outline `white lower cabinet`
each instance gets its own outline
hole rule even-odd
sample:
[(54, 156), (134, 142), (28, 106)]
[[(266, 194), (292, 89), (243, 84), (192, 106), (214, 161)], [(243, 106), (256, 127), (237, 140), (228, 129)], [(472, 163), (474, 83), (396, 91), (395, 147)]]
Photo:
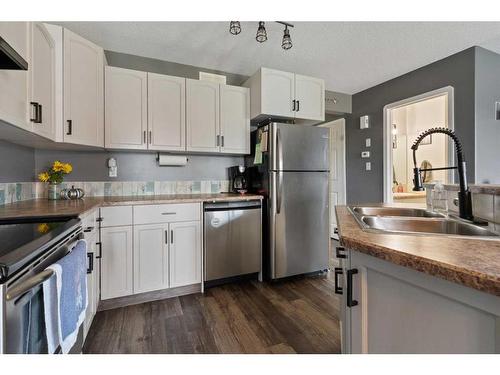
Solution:
[(102, 257), (101, 262), (101, 298), (102, 300), (129, 295), (133, 293), (133, 226), (120, 226), (118, 227), (111, 227), (101, 228)]
[(194, 221), (192, 222), (179, 222), (170, 224), (170, 250), (169, 254), (170, 262), (170, 287), (178, 287), (202, 282), (201, 281), (201, 254), (200, 231), (200, 221)]
[[(340, 259), (342, 265), (343, 281), (341, 288), (342, 297), (341, 314), (342, 348), (343, 353), (401, 353), (412, 354), (500, 353), (500, 298), (454, 283), (444, 280), (355, 251), (346, 251), (346, 258)], [(337, 283), (342, 279), (337, 276)]]
[(138, 225), (134, 227), (134, 293), (139, 293), (168, 288), (169, 284), (168, 273), (169, 268), (168, 243), (168, 224), (153, 224), (151, 225)]
[[(102, 225), (101, 232), (102, 253), (101, 274), (101, 299), (103, 300), (201, 283), (202, 279), (202, 261), (200, 207), (200, 203), (184, 204), (144, 205), (101, 208)], [(123, 213), (133, 213), (133, 225), (108, 226), (128, 222), (132, 219)], [(116, 219), (122, 217), (121, 221)]]

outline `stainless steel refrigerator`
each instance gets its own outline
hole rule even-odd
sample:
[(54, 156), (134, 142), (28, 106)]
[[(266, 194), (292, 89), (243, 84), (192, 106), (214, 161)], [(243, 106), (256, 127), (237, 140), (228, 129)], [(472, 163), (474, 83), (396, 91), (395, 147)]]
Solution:
[[(271, 123), (254, 131), (252, 135), (252, 156), (248, 159), (253, 168), (251, 185), (254, 192), (259, 192), (267, 196), (267, 206), (265, 210), (264, 257), (267, 264), (265, 268), (268, 278), (275, 279), (301, 274), (311, 273), (328, 269), (329, 251), (329, 132), (327, 128), (279, 123)], [(264, 150), (261, 157), (255, 154), (255, 144), (259, 142), (259, 136), (267, 132), (261, 139), (268, 145), (261, 145)]]

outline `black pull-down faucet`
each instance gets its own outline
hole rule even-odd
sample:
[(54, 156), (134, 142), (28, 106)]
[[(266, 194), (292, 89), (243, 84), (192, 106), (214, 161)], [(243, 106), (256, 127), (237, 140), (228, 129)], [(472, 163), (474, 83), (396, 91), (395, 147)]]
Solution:
[[(468, 187), (466, 176), (466, 163), (463, 158), (461, 143), (456, 134), (452, 130), (445, 128), (432, 128), (425, 131), (418, 136), (411, 147), (413, 151), (414, 173), (414, 184), (413, 191), (422, 191), (424, 190), (422, 182), (421, 171), (444, 170), (457, 169), (459, 178), (459, 190), (458, 194), (459, 210), (459, 216), (464, 219), (473, 221), (471, 192)], [(454, 141), (457, 157), (457, 166), (449, 167), (433, 168), (421, 169), (417, 167), (416, 152), (421, 141), (426, 137), (435, 133), (439, 133), (447, 135)]]

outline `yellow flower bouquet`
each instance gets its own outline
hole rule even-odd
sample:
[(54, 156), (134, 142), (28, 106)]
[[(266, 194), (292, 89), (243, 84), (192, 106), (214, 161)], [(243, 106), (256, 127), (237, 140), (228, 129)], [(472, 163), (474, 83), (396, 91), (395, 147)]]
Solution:
[(38, 175), (39, 181), (46, 182), (58, 184), (63, 182), (64, 175), (72, 172), (73, 168), (70, 163), (63, 163), (57, 160), (53, 164), (51, 168), (46, 171), (42, 172)]
[(62, 183), (65, 175), (71, 173), (73, 169), (72, 165), (69, 163), (64, 163), (56, 160), (48, 170), (39, 173), (38, 178), (40, 181), (49, 183), (48, 194), (48, 200), (55, 200), (59, 198), (58, 185)]

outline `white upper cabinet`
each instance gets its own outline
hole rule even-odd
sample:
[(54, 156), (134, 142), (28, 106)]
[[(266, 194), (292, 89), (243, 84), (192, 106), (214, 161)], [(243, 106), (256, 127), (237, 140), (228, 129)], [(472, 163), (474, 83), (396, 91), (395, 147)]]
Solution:
[(297, 118), (324, 121), (325, 111), (325, 91), (324, 80), (312, 77), (295, 74), (295, 117)]
[(163, 75), (152, 73), (147, 73), (148, 77), (148, 118), (149, 140), (148, 148), (153, 150), (166, 151), (186, 151), (186, 145), (185, 138), (186, 132), (186, 122), (185, 118), (186, 114), (185, 96), (186, 78)]
[(219, 152), (220, 148), (219, 119), (219, 84), (211, 82), (188, 79), (186, 81), (186, 101), (187, 151), (206, 152)]
[(294, 74), (266, 68), (261, 68), (261, 113), (271, 115), (285, 117), (294, 117), (294, 111), (293, 102), (295, 95), (295, 91)]
[(224, 85), (220, 85), (220, 121), (221, 153), (246, 154), (250, 153), (250, 94), (248, 88), (242, 87)]
[(244, 86), (250, 88), (251, 92), (251, 120), (260, 121), (272, 117), (277, 119), (281, 118), (286, 119), (296, 119), (306, 123), (312, 123), (324, 121), (324, 102), (325, 98), (324, 89), (324, 81), (320, 79), (267, 68), (262, 68), (245, 82)]
[(30, 120), (33, 124), (32, 131), (37, 134), (53, 140), (55, 139), (55, 133), (56, 129), (55, 124), (55, 43), (45, 26), (42, 23), (34, 22), (31, 25), (31, 66), (29, 72), (29, 76)]
[(26, 130), (32, 130), (33, 124), (29, 120), (28, 114), (29, 110), (28, 89), (28, 77), (31, 66), (29, 49), (30, 41), (30, 22), (0, 22), (0, 36), (13, 47), (15, 51), (23, 57), (28, 63), (28, 71), (16, 70), (0, 70), (0, 119)]
[(146, 149), (149, 138), (147, 131), (147, 72), (105, 66), (105, 147), (115, 149), (125, 148), (126, 149)]
[(64, 28), (63, 34), (64, 44), (63, 72), (64, 76), (64, 141), (83, 145), (104, 147), (104, 84), (103, 80), (104, 64), (103, 49), (91, 42)]

